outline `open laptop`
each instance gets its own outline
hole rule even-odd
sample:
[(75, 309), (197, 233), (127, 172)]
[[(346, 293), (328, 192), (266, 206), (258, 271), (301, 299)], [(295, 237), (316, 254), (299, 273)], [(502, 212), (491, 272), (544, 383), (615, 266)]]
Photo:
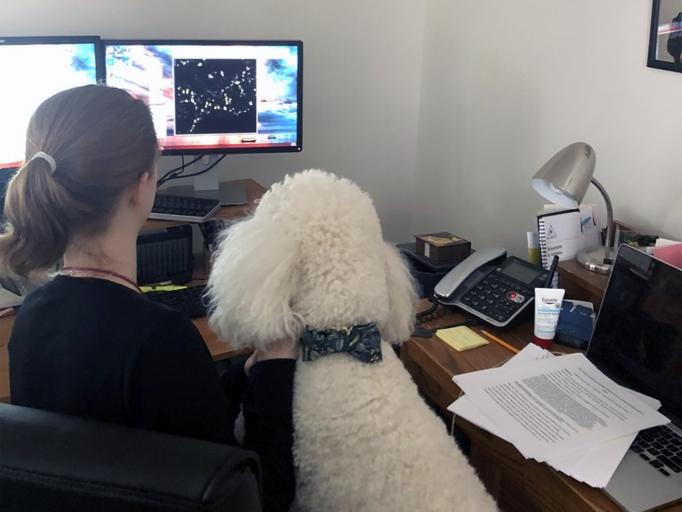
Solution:
[(627, 387), (656, 398), (662, 402), (661, 412), (672, 420), (671, 424), (642, 431), (633, 444), (606, 488), (606, 492), (628, 512), (642, 512), (682, 499), (682, 271), (633, 248), (623, 245), (619, 250), (599, 313), (587, 356), (597, 367), (614, 380)]

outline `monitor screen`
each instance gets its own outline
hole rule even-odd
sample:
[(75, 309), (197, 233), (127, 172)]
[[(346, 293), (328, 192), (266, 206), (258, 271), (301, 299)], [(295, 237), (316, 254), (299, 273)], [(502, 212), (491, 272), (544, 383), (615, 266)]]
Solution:
[(302, 146), (302, 43), (298, 41), (104, 41), (106, 80), (108, 85), (124, 89), (150, 106), (162, 154), (265, 152), (300, 151)]
[(99, 37), (0, 38), (0, 67), (2, 78), (0, 84), (0, 168), (19, 168), (25, 159), (25, 144), (26, 130), (31, 116), (40, 103), (57, 92), (74, 87), (97, 83), (104, 68), (98, 64), (99, 54)]
[(673, 419), (682, 420), (682, 387), (679, 382), (682, 375), (682, 271), (628, 246), (623, 245), (619, 250), (602, 304), (587, 355), (590, 360), (607, 375), (623, 385), (659, 399), (663, 403), (662, 412)]

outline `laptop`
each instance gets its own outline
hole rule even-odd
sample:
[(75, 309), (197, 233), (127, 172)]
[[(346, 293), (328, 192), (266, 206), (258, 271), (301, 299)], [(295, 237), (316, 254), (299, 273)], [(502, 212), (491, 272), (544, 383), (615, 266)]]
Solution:
[(622, 245), (619, 249), (602, 303), (591, 341), (586, 355), (597, 367), (612, 379), (627, 387), (658, 399), (662, 404), (661, 412), (672, 420), (670, 424), (641, 431), (604, 491), (628, 512), (643, 512), (682, 499), (682, 271), (631, 247)]

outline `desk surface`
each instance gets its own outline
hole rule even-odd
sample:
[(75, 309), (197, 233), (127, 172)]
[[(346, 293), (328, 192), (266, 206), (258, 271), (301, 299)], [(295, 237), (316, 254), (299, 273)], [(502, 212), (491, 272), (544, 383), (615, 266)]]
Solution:
[[(0, 318), (0, 402), (8, 402), (10, 396), (9, 377), (8, 342), (14, 323), (15, 316)], [(255, 205), (254, 201), (262, 196), (266, 189), (252, 179), (236, 180), (247, 189), (248, 204), (241, 206), (222, 207), (215, 217), (219, 219), (231, 219), (247, 215), (252, 211)], [(209, 327), (206, 318), (200, 318), (193, 321), (203, 338), (214, 360), (226, 359), (242, 352), (236, 350), (227, 342), (220, 341)], [(148, 220), (142, 229), (159, 229), (181, 224), (177, 222), (168, 221)], [(201, 271), (197, 278), (207, 278)]]
[[(509, 443), (458, 417), (455, 422), (471, 440), (470, 460), (487, 487), (497, 500), (503, 511), (550, 510), (554, 512), (590, 511), (617, 512), (621, 508), (601, 491), (579, 482), (547, 466), (525, 458)], [(451, 379), (453, 375), (492, 367), (502, 363), (515, 354), (495, 343), (459, 353), (435, 337), (431, 338), (412, 338), (401, 347), (401, 358), (422, 392), (450, 417), (446, 409), (460, 394), (460, 390)], [(488, 329), (520, 350), (532, 337), (532, 323), (528, 322), (506, 331)], [(426, 328), (435, 329), (442, 325), (460, 321), (465, 318), (463, 314), (450, 312), (440, 307), (436, 319), (423, 323)], [(569, 353), (577, 350), (555, 344), (552, 350)], [(662, 510), (682, 512), (682, 502)]]

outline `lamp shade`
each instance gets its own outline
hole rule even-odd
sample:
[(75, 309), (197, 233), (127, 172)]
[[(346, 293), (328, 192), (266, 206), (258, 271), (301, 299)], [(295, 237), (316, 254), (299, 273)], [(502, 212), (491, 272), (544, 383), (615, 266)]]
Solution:
[(582, 142), (578, 142), (569, 145), (562, 149), (541, 167), (531, 180), (531, 184), (537, 192), (551, 202), (562, 206), (574, 208), (581, 202), (592, 179), (596, 162), (596, 156), (592, 146)]

